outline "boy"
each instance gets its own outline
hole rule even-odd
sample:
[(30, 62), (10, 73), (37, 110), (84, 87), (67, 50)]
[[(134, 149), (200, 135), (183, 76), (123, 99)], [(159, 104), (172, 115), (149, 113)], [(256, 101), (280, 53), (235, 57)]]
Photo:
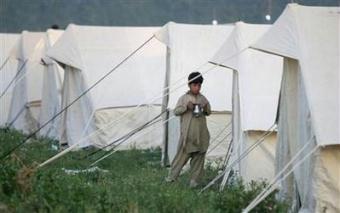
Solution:
[(197, 186), (199, 181), (203, 175), (204, 167), (205, 155), (209, 145), (210, 137), (205, 117), (211, 114), (211, 110), (209, 102), (200, 92), (201, 86), (203, 82), (203, 76), (198, 72), (194, 72), (189, 75), (188, 80), (189, 81), (188, 85), (190, 90), (185, 94), (179, 98), (178, 102), (174, 110), (175, 115), (180, 117), (180, 126), (181, 130), (177, 153), (172, 163), (169, 175), (166, 179), (167, 182), (172, 182), (176, 180), (180, 173), (183, 167), (190, 158), (190, 187), (193, 188)]

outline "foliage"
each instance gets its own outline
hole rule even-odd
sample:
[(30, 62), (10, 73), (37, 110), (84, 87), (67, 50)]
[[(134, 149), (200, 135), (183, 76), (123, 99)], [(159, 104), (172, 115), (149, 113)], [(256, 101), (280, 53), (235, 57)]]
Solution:
[[(246, 185), (239, 181), (232, 185), (222, 192), (218, 192), (216, 187), (209, 190), (198, 196), (199, 189), (190, 189), (187, 184), (188, 180), (187, 174), (183, 175), (177, 183), (165, 183), (164, 178), (167, 174), (167, 169), (160, 166), (161, 150), (139, 150), (119, 151), (97, 165), (102, 170), (75, 174), (68, 174), (62, 169), (86, 169), (103, 151), (87, 158), (86, 156), (96, 149), (80, 150), (69, 154), (41, 169), (35, 170), (34, 165), (47, 159), (56, 153), (51, 147), (51, 141), (44, 139), (34, 139), (23, 147), (0, 165), (0, 210), (20, 212), (240, 212), (263, 188), (265, 183), (253, 183)], [(7, 150), (20, 140), (23, 136), (17, 132), (0, 130), (0, 140), (1, 152)], [(274, 199), (273, 194), (256, 208), (255, 212), (285, 212), (285, 206)], [(216, 170), (208, 167), (204, 181), (204, 185), (217, 174)]]

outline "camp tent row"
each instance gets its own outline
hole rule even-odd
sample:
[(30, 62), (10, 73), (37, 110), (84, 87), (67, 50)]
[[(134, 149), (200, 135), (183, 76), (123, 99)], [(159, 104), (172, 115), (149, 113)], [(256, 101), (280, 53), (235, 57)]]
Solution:
[[(66, 106), (105, 74), (109, 70), (131, 52), (140, 44), (154, 34), (156, 38), (164, 44), (154, 40), (145, 46), (144, 50), (134, 56), (118, 70), (102, 82), (62, 115), (60, 126), (62, 134), (61, 143), (66, 142), (70, 145), (75, 144), (85, 137), (80, 146), (94, 145), (100, 147), (104, 147), (109, 143), (134, 129), (160, 113), (161, 109), (169, 108), (170, 112), (167, 118), (172, 118), (171, 110), (175, 105), (177, 100), (186, 90), (186, 77), (192, 71), (197, 70), (203, 73), (206, 80), (202, 91), (210, 100), (213, 107), (214, 114), (208, 118), (208, 123), (211, 133), (211, 138), (224, 143), (218, 144), (211, 143), (214, 150), (207, 156), (213, 159), (224, 157), (229, 144), (228, 132), (224, 128), (230, 122), (232, 73), (220, 67), (209, 65), (208, 61), (224, 42), (233, 29), (235, 25), (207, 26), (170, 23), (161, 28), (97, 27), (70, 25), (59, 39), (52, 39), (55, 44), (49, 46), (46, 58), (45, 56), (46, 46), (41, 47), (42, 51), (31, 54), (36, 58), (36, 66), (41, 66), (38, 59), (42, 56), (45, 65), (53, 64), (58, 67), (60, 63), (65, 70), (62, 97), (62, 108)], [(143, 137), (143, 141), (133, 142), (133, 138), (119, 148), (124, 149), (133, 147), (146, 148), (161, 146), (165, 137), (167, 143), (162, 147), (170, 162), (175, 154), (179, 133), (179, 118), (174, 118), (166, 127), (167, 135), (158, 129)], [(162, 88), (176, 84), (183, 85), (176, 90), (169, 89), (170, 95), (162, 100)], [(118, 118), (121, 114), (128, 115), (119, 121), (119, 124), (107, 125)], [(57, 82), (52, 75), (51, 82), (57, 85), (50, 93), (59, 91)], [(161, 95), (154, 103), (146, 101), (157, 95)], [(259, 171), (258, 178), (268, 178), (268, 175), (262, 175)], [(86, 137), (93, 132), (99, 132), (91, 137)], [(135, 105), (143, 105), (136, 109)], [(164, 85), (165, 76), (168, 77)], [(155, 84), (148, 84), (151, 80)], [(121, 89), (129, 87), (126, 91)], [(42, 94), (38, 93), (40, 100)], [(271, 113), (265, 114), (270, 117)], [(262, 127), (263, 131), (268, 129)], [(248, 175), (250, 180), (252, 176)]]
[[(208, 159), (223, 159), (226, 154), (231, 137), (228, 138), (228, 129), (224, 129), (231, 120), (231, 98), (232, 72), (228, 72), (225, 68), (209, 64), (208, 61), (220, 47), (233, 30), (234, 25), (211, 26), (170, 23), (161, 28), (95, 27), (71, 25), (67, 28), (64, 34), (48, 52), (49, 57), (65, 67), (65, 75), (63, 97), (63, 107), (80, 95), (85, 91), (127, 55), (138, 47), (142, 43), (153, 35), (165, 45), (155, 40), (147, 44), (142, 51), (131, 58), (127, 62), (77, 103), (66, 111), (62, 118), (63, 134), (62, 141), (66, 141), (71, 145), (81, 142), (81, 146), (94, 145), (102, 148), (141, 125), (165, 109), (171, 109), (165, 120), (172, 119), (165, 126), (164, 132), (158, 130), (136, 142), (133, 137), (126, 142), (118, 149), (127, 149), (132, 147), (143, 148), (157, 147), (163, 144), (163, 159), (167, 159), (171, 162), (176, 152), (179, 133), (179, 119), (173, 116), (172, 111), (178, 98), (187, 91), (187, 75), (191, 72), (196, 70), (202, 72), (206, 81), (202, 92), (210, 99), (214, 114), (207, 119), (212, 138), (221, 144), (212, 143), (213, 151), (208, 150)], [(265, 173), (261, 171), (254, 175), (244, 175), (249, 181), (255, 178), (268, 178), (273, 172), (273, 166), (264, 169)], [(273, 122), (274, 113), (270, 106), (268, 112), (262, 115)], [(148, 86), (149, 76), (154, 77), (154, 84)], [(252, 129), (266, 131), (269, 126), (264, 126)], [(159, 98), (154, 102), (146, 102), (159, 94)], [(269, 98), (268, 102), (278, 99), (278, 95)], [(121, 92), (123, 88), (129, 88), (122, 97)], [(131, 80), (136, 85), (127, 84), (127, 79)], [(125, 48), (122, 48), (122, 41), (126, 41)], [(99, 39), (97, 43), (91, 42), (95, 38)], [(272, 142), (268, 142), (269, 146), (276, 146)], [(273, 148), (269, 151), (264, 148), (264, 152), (272, 152)], [(138, 40), (137, 36), (145, 35)], [(162, 98), (164, 92), (169, 93)], [(121, 119), (121, 114), (127, 115)], [(258, 119), (264, 119), (260, 115)], [(119, 124), (115, 121), (119, 119)]]
[[(265, 123), (267, 127), (271, 123), (276, 120), (278, 127), (278, 143), (276, 147), (276, 175), (273, 187), (258, 196), (244, 211), (248, 212), (266, 197), (270, 191), (279, 186), (279, 198), (292, 202), (291, 211), (296, 212), (340, 212), (340, 206), (339, 198), (340, 192), (340, 178), (339, 123), (339, 68), (340, 55), (339, 51), (340, 7), (308, 7), (295, 4), (289, 4), (283, 13), (270, 29), (266, 30), (263, 35), (258, 37), (252, 26), (239, 23), (235, 30), (240, 35), (234, 39), (230, 36), (230, 43), (227, 41), (212, 61), (221, 65), (238, 71), (234, 71), (233, 100), (233, 126), (236, 138), (239, 133), (237, 129), (247, 128), (247, 113), (256, 111), (241, 97), (246, 97), (247, 91), (241, 84), (250, 83), (249, 88), (256, 89), (255, 83), (247, 81), (247, 76), (252, 77), (251, 72), (242, 77), (246, 70), (247, 65), (257, 63), (252, 60), (260, 60), (258, 56), (270, 54), (278, 59), (283, 57), (283, 65), (277, 67), (282, 69), (269, 69), (266, 73), (265, 69), (255, 74), (264, 75), (263, 80), (271, 74), (281, 86), (278, 107), (274, 107), (273, 99), (261, 108), (272, 104), (272, 110), (277, 110), (277, 118), (273, 117)], [(243, 52), (233, 61), (226, 62), (222, 59), (234, 51)], [(256, 35), (247, 41), (247, 35)], [(248, 108), (247, 112), (242, 112), (242, 108)], [(266, 83), (274, 83), (266, 79)], [(253, 114), (254, 118), (259, 114)], [(241, 47), (250, 48), (245, 50)], [(253, 119), (257, 122), (262, 120)], [(282, 80), (278, 78), (282, 75)], [(262, 61), (262, 65), (266, 66)]]
[[(264, 133), (270, 130), (271, 136), (233, 168), (246, 180), (266, 178), (270, 180), (274, 175), (274, 164), (270, 164), (276, 159), (276, 172), (280, 171), (303, 148), (310, 144), (301, 154), (300, 159), (314, 150), (318, 151), (294, 171), (288, 179), (281, 183), (280, 197), (293, 200), (295, 210), (313, 212), (328, 209), (335, 212), (339, 210), (338, 196), (340, 191), (339, 181), (340, 171), (337, 165), (340, 159), (338, 146), (339, 142), (339, 8), (304, 7), (291, 3), (273, 26), (252, 25), (239, 22), (235, 26), (198, 26), (170, 23), (162, 28), (96, 27), (70, 25), (62, 36), (47, 52), (48, 57), (65, 68), (62, 96), (62, 108), (88, 89), (101, 77), (153, 35), (160, 41), (153, 39), (125, 63), (62, 115), (60, 128), (62, 133), (61, 142), (75, 144), (94, 131), (99, 133), (82, 141), (82, 147), (91, 144), (102, 147), (161, 113), (165, 109), (171, 109), (166, 118), (172, 118), (171, 112), (177, 99), (185, 90), (185, 78), (189, 72), (196, 70), (203, 72), (211, 68), (206, 63), (209, 59), (214, 65), (214, 69), (204, 74), (207, 83), (214, 82), (210, 86), (203, 89), (217, 112), (223, 112), (210, 118), (209, 128), (214, 129), (212, 138), (229, 122), (230, 116), (227, 112), (233, 111), (232, 124), (233, 149), (231, 161), (235, 160)], [(151, 132), (138, 143), (132, 137), (125, 147), (138, 146), (145, 148), (162, 145), (164, 159), (171, 159), (175, 151), (178, 134), (178, 120), (173, 119), (164, 127)], [(183, 81), (184, 87), (171, 92), (172, 84)], [(278, 134), (270, 128), (276, 121), (278, 125)], [(162, 99), (169, 85), (170, 96)], [(218, 87), (218, 92), (209, 88)], [(161, 99), (153, 100), (158, 94)], [(46, 58), (46, 64), (52, 63)], [(119, 124), (110, 122), (119, 120)], [(212, 126), (218, 122), (217, 128)], [(278, 144), (274, 143), (278, 136)], [(222, 147), (227, 147), (227, 142)]]
[[(152, 40), (122, 65), (64, 113), (62, 119), (62, 136), (61, 141), (66, 141), (71, 145), (81, 141), (81, 146), (95, 145), (102, 148), (142, 125), (168, 108), (172, 109), (180, 95), (187, 91), (187, 75), (203, 64), (210, 58), (231, 30), (232, 26), (209, 26), (170, 23), (162, 28), (150, 27), (101, 27), (69, 25), (64, 34), (47, 53), (50, 58), (63, 65), (65, 72), (63, 98), (63, 108), (84, 92), (147, 39), (154, 36), (158, 39)], [(231, 91), (228, 87), (231, 83), (231, 74), (217, 69), (214, 74), (208, 74), (204, 76), (208, 85), (204, 86), (209, 97), (211, 97), (213, 108), (217, 112), (208, 122), (213, 130), (212, 137), (219, 134), (230, 119), (231, 101)], [(161, 125), (152, 132), (152, 127), (143, 129), (147, 134), (137, 140), (132, 136), (117, 149), (127, 149), (134, 147), (143, 149), (162, 146), (165, 136)], [(167, 130), (167, 138), (171, 138), (176, 147), (179, 128), (179, 119), (173, 119), (173, 114), (164, 118), (177, 128)], [(212, 157), (224, 156), (226, 153), (217, 148), (210, 152)], [(173, 157), (175, 148), (169, 155)], [(169, 79), (166, 82), (166, 75)], [(198, 51), (202, 49), (206, 51)]]

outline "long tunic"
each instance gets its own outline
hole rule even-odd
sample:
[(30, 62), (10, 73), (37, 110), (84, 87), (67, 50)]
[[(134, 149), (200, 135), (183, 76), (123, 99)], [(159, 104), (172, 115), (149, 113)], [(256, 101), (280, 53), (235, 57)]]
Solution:
[[(180, 138), (178, 146), (178, 152), (181, 151), (187, 153), (191, 153), (196, 152), (205, 153), (208, 149), (210, 137), (206, 121), (206, 116), (211, 114), (211, 109), (210, 104), (206, 98), (202, 94), (194, 95), (189, 91), (185, 95), (181, 96), (174, 110), (175, 115), (181, 116), (180, 121), (180, 127), (181, 129), (180, 134)], [(192, 110), (188, 110), (188, 104), (190, 101), (195, 104), (206, 105), (205, 109), (202, 115), (198, 117), (193, 116)]]

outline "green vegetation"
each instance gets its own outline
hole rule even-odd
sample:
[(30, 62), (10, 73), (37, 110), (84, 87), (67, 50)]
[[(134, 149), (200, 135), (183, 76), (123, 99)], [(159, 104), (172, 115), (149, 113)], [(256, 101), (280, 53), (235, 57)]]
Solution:
[[(218, 192), (217, 188), (213, 188), (198, 196), (199, 189), (190, 189), (187, 184), (188, 180), (187, 174), (182, 175), (178, 183), (165, 183), (164, 179), (168, 170), (160, 166), (161, 150), (140, 150), (120, 151), (98, 164), (99, 170), (75, 174), (67, 174), (64, 169), (87, 169), (89, 165), (105, 151), (102, 151), (96, 155), (86, 158), (94, 149), (83, 150), (70, 153), (41, 169), (35, 170), (34, 165), (47, 159), (57, 153), (51, 147), (52, 141), (44, 139), (33, 139), (0, 165), (0, 212), (239, 212), (263, 189), (264, 183), (253, 183), (245, 187), (239, 180), (222, 193)], [(1, 154), (20, 141), (24, 136), (16, 131), (0, 130), (0, 138)], [(258, 206), (254, 212), (285, 212), (285, 206), (275, 201), (273, 194)], [(203, 185), (209, 182), (218, 172), (208, 167)]]

